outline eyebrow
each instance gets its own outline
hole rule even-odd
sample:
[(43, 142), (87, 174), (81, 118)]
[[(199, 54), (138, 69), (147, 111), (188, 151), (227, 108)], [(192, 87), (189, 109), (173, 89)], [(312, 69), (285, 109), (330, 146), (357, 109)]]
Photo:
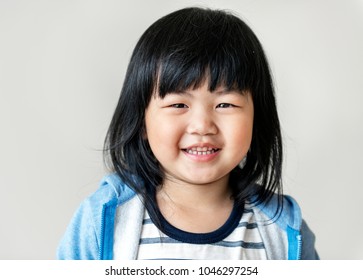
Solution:
[(215, 91), (212, 93), (223, 94), (237, 93), (240, 91), (236, 91), (238, 90), (232, 88), (230, 89), (226, 88), (222, 88), (222, 89)]

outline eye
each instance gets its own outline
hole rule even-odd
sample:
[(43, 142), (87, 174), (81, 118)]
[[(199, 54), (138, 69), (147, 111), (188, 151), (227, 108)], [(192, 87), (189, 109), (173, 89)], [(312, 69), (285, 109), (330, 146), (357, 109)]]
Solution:
[(177, 104), (173, 104), (168, 107), (179, 109), (189, 108), (188, 107), (188, 106), (182, 103), (175, 103)]
[(216, 108), (231, 108), (238, 107), (234, 105), (229, 103), (221, 103), (217, 105)]

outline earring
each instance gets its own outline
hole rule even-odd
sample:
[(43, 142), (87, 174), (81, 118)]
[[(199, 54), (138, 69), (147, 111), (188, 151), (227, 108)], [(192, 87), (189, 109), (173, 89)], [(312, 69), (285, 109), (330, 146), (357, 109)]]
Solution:
[(238, 165), (240, 169), (243, 169), (246, 163), (247, 159), (247, 154)]

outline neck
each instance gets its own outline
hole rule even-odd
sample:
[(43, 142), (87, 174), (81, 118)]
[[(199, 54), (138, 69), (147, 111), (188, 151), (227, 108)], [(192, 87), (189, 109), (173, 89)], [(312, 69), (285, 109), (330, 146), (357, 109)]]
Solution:
[(199, 208), (204, 209), (220, 207), (226, 203), (230, 203), (231, 199), (231, 194), (230, 190), (228, 186), (228, 176), (226, 176), (218, 181), (205, 184), (192, 184), (178, 181), (174, 180), (165, 180), (164, 184), (158, 194), (159, 197), (169, 201), (172, 205), (193, 208)]
[(180, 229), (191, 232), (209, 232), (218, 228), (228, 219), (233, 207), (233, 201), (231, 198), (231, 193), (228, 186), (228, 175), (226, 177), (216, 182), (200, 185), (188, 184), (175, 181), (166, 180), (162, 187), (157, 194), (157, 202), (162, 215), (173, 225)]

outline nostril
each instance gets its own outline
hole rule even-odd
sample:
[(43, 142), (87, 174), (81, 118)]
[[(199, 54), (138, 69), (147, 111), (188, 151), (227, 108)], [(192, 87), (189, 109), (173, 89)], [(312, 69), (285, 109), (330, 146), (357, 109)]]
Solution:
[(212, 122), (203, 122), (205, 123), (199, 122), (193, 122), (193, 123), (189, 125), (187, 132), (190, 134), (195, 134), (204, 136), (205, 135), (213, 135), (218, 133), (218, 129), (216, 125)]

